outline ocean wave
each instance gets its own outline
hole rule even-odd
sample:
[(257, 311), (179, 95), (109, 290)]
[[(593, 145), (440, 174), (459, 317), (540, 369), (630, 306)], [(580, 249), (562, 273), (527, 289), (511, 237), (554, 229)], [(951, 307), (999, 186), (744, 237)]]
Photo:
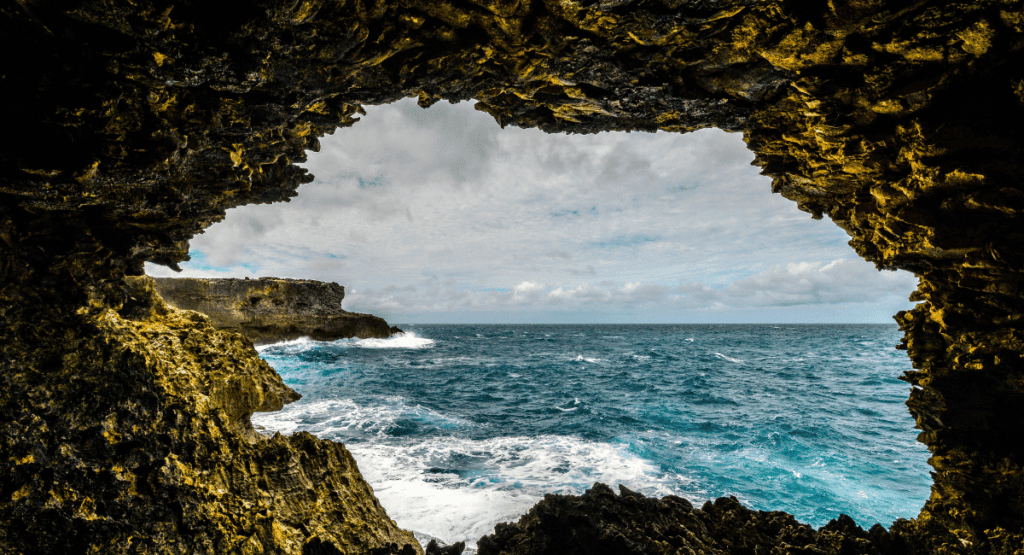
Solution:
[(353, 345), (362, 348), (367, 348), (382, 349), (386, 348), (407, 349), (420, 349), (430, 347), (435, 344), (435, 340), (418, 336), (412, 332), (404, 332), (385, 339), (378, 339), (374, 338), (354, 340)]
[(717, 357), (727, 361), (739, 364), (745, 364), (745, 361), (735, 358), (727, 356), (717, 352), (713, 353)]
[(323, 343), (304, 336), (297, 339), (284, 341), (276, 343), (261, 345), (255, 347), (258, 353), (263, 353), (269, 351), (282, 354), (296, 354), (313, 348)]
[(575, 411), (580, 408), (583, 404), (579, 398), (574, 398), (574, 401), (572, 402), (570, 407), (564, 407), (556, 405), (553, 407), (562, 412), (570, 412)]
[[(498, 328), (445, 326), (411, 330), (437, 340), (429, 349), (364, 349), (354, 340), (321, 343), (305, 339), (262, 348), (261, 353), (304, 398), (276, 413), (262, 413), (251, 420), (266, 432), (303, 430), (347, 444), (390, 513), (402, 526), (447, 541), (473, 541), (497, 522), (514, 520), (546, 493), (580, 493), (597, 481), (638, 489), (646, 495), (678, 494), (699, 503), (710, 496), (733, 495), (758, 507), (782, 508), (817, 527), (842, 511), (863, 522), (887, 522), (916, 513), (928, 495), (927, 451), (916, 442), (894, 376), (908, 363), (883, 349), (895, 332), (887, 328), (876, 334), (857, 329), (833, 339), (812, 330), (788, 332), (765, 344), (762, 329), (730, 328), (707, 334), (683, 327), (679, 336), (629, 327), (611, 332), (630, 339), (614, 346), (601, 337), (612, 329), (582, 328), (589, 333), (581, 339), (573, 328), (528, 328), (512, 337)], [(825, 467), (810, 464), (822, 452)], [(686, 341), (701, 335), (701, 346)], [(848, 416), (836, 425), (837, 412)], [(870, 394), (873, 403), (857, 402)]]
[(282, 411), (254, 414), (250, 421), (268, 430), (289, 434), (301, 429), (322, 437), (347, 441), (362, 439), (398, 437), (426, 429), (448, 431), (473, 427), (474, 423), (449, 415), (444, 415), (418, 404), (410, 404), (402, 396), (392, 396), (382, 400), (381, 404), (361, 404), (349, 399), (326, 399), (308, 402), (302, 401), (286, 406)]
[(420, 349), (430, 347), (435, 344), (435, 340), (420, 337), (413, 332), (404, 332), (385, 339), (373, 338), (362, 339), (358, 338), (347, 338), (330, 341), (319, 341), (306, 337), (271, 344), (256, 346), (257, 351), (262, 354), (273, 355), (293, 355), (328, 346), (339, 347), (352, 347), (372, 349), (383, 349), (387, 348), (404, 349)]
[(663, 478), (659, 467), (631, 452), (627, 444), (598, 443), (569, 436), (547, 436), (534, 437), (504, 437), (480, 440), (450, 437), (436, 437), (401, 445), (348, 445), (362, 473), (391, 517), (408, 529), (413, 529), (448, 542), (464, 541), (473, 548), (478, 538), (492, 532), (497, 523), (515, 520), (548, 493), (580, 494), (597, 482), (630, 487), (649, 495), (679, 494), (672, 488), (673, 482)]

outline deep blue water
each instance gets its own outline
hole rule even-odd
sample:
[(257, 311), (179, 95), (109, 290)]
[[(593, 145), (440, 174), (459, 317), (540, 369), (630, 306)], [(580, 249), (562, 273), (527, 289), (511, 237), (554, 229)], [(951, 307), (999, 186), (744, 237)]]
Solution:
[(386, 340), (296, 341), (261, 348), (261, 354), (303, 398), (282, 411), (254, 416), (253, 424), (284, 433), (302, 430), (347, 444), (390, 516), (405, 528), (446, 540), (473, 542), (499, 522), (516, 519), (546, 493), (581, 493), (596, 481), (627, 486), (648, 495), (680, 494), (699, 506), (706, 499), (732, 494), (754, 509), (786, 511), (817, 527), (845, 512), (863, 526), (916, 516), (929, 494), (930, 481), (926, 448), (915, 440), (914, 424), (904, 405), (910, 386), (896, 378), (911, 366), (904, 352), (893, 349), (900, 336), (896, 325), (406, 325), (407, 334)]

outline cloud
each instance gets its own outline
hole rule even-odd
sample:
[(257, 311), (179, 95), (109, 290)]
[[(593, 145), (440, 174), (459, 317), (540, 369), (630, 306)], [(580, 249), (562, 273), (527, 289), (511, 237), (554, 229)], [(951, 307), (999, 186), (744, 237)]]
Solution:
[(902, 294), (915, 286), (917, 281), (908, 273), (879, 272), (870, 264), (860, 260), (837, 260), (827, 264), (802, 262), (773, 267), (767, 271), (733, 282), (722, 291), (736, 304), (748, 303), (760, 306), (779, 306), (809, 304), (834, 304), (850, 302), (864, 302), (876, 300), (886, 295)]
[[(442, 282), (435, 276), (401, 289), (391, 286), (379, 291), (371, 289), (359, 291), (362, 303), (383, 305), (385, 299), (404, 311), (412, 313), (448, 312), (457, 308), (490, 311), (498, 311), (517, 306), (530, 306), (539, 310), (561, 307), (584, 308), (600, 304), (604, 309), (623, 311), (640, 307), (716, 310), (826, 305), (875, 302), (890, 297), (903, 297), (915, 286), (915, 278), (908, 273), (880, 272), (863, 260), (838, 260), (825, 264), (814, 262), (801, 262), (772, 267), (762, 272), (733, 282), (723, 288), (715, 288), (699, 282), (683, 282), (671, 285), (653, 282), (548, 284), (525, 280), (508, 289), (464, 290), (453, 280)], [(438, 302), (445, 298), (454, 299), (456, 289), (460, 294), (457, 302), (447, 305)]]
[[(878, 307), (892, 295), (905, 300), (913, 286), (907, 274), (894, 281), (854, 258), (844, 232), (829, 221), (813, 221), (791, 202), (771, 193), (769, 178), (758, 175), (740, 135), (709, 129), (685, 135), (662, 133), (609, 133), (593, 135), (549, 135), (534, 129), (502, 128), (470, 104), (438, 104), (425, 111), (410, 100), (369, 108), (362, 121), (323, 139), (321, 153), (311, 154), (307, 166), (317, 178), (288, 203), (246, 206), (228, 211), (227, 218), (194, 239), (191, 246), (204, 259), (183, 266), (190, 275), (281, 276), (335, 281), (347, 285), (347, 306), (427, 321), (470, 312), (486, 320), (512, 310), (527, 319), (531, 311), (571, 309), (580, 317), (600, 313), (643, 320), (644, 314), (627, 311), (744, 310), (754, 307), (826, 307), (850, 303)], [(148, 271), (159, 276), (172, 273), (150, 265)]]
[(597, 272), (596, 271), (593, 265), (587, 265), (582, 270), (574, 269), (569, 269), (565, 271), (570, 274), (580, 276), (595, 276)]

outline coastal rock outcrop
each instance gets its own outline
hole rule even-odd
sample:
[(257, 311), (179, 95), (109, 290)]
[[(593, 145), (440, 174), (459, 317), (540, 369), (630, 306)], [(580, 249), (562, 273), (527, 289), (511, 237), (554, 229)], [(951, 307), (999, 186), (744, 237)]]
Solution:
[(118, 307), (93, 306), (68, 314), (55, 314), (47, 307), (38, 307), (37, 319), (62, 325), (36, 329), (0, 346), (4, 369), (0, 377), (0, 550), (4, 553), (208, 553), (290, 553), (399, 553), (399, 546), (420, 550), (414, 538), (389, 519), (344, 446), (305, 434), (264, 436), (254, 431), (249, 419), (254, 411), (273, 411), (299, 398), (255, 352), (251, 342), (238, 334), (214, 330), (204, 314), (168, 307), (155, 292), (151, 277), (129, 279), (125, 303)]
[(704, 555), (730, 555), (742, 553), (784, 555), (851, 555), (860, 554), (883, 555), (903, 555), (915, 552), (913, 546), (901, 533), (908, 521), (898, 521), (890, 532), (877, 524), (868, 531), (863, 530), (848, 517), (840, 516), (817, 531), (784, 512), (753, 511), (743, 506), (733, 497), (708, 501), (698, 510), (686, 499), (670, 495), (660, 499), (648, 498), (621, 485), (618, 496), (606, 485), (598, 483), (581, 496), (549, 494), (516, 523), (499, 524), (494, 534), (482, 537), (478, 543), (478, 555), (687, 555), (697, 553)]
[[(121, 313), (134, 302), (126, 276), (141, 275), (145, 261), (171, 266), (188, 259), (188, 240), (237, 205), (285, 201), (313, 177), (298, 165), (323, 135), (355, 123), (362, 106), (418, 96), (420, 104), (473, 99), (499, 123), (565, 133), (617, 130), (684, 132), (711, 126), (741, 132), (774, 189), (816, 218), (828, 217), (850, 234), (852, 248), (882, 269), (903, 268), (919, 275), (918, 307), (897, 316), (914, 369), (904, 377), (913, 387), (908, 405), (932, 454), (935, 487), (921, 515), (901, 529), (919, 551), (931, 553), (1012, 553), (1024, 547), (1024, 174), (1024, 0), (838, 0), (814, 3), (789, 0), (397, 0), (60, 1), (22, 1), (0, 4), (0, 43), (6, 53), (0, 78), (4, 131), (0, 138), (0, 468), (0, 550), (62, 552), (60, 546), (87, 545), (80, 550), (214, 551), (220, 546), (252, 545), (248, 552), (355, 550), (356, 518), (292, 487), (294, 459), (323, 470), (345, 466), (337, 448), (308, 436), (249, 444), (246, 427), (229, 415), (275, 406), (273, 390), (252, 348), (228, 348), (235, 335), (217, 335), (202, 318), (176, 316), (175, 326), (150, 336), (156, 325)], [(190, 377), (193, 365), (213, 365), (224, 383), (249, 383), (241, 406), (217, 401), (214, 384), (174, 387), (179, 364)], [(324, 518), (260, 519), (256, 491), (290, 491)], [(190, 338), (225, 348), (185, 355), (166, 346)], [(233, 479), (236, 459), (251, 479)], [(173, 470), (182, 459), (195, 471)]]
[(311, 280), (273, 278), (265, 277), (256, 279), (154, 278), (156, 290), (167, 303), (176, 308), (197, 311), (207, 315), (215, 329), (238, 332), (247, 337), (257, 345), (295, 339), (305, 336), (317, 340), (331, 340), (343, 338), (386, 338), (401, 331), (389, 326), (384, 319), (373, 315), (347, 312), (341, 308), (345, 293), (342, 285)]

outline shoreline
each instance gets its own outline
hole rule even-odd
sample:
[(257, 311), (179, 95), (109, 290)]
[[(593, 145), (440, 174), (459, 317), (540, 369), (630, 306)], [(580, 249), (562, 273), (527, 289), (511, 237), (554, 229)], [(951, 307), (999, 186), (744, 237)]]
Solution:
[(346, 338), (388, 338), (402, 331), (398, 328), (390, 325), (382, 318), (369, 314), (347, 312), (342, 308), (345, 292), (344, 287), (337, 284), (304, 279), (291, 279), (267, 277), (251, 279), (227, 278), (153, 278), (145, 276), (153, 281), (157, 291), (169, 305), (179, 309), (196, 311), (205, 314), (215, 329), (240, 333), (260, 346), (307, 337), (319, 340), (330, 340)]

